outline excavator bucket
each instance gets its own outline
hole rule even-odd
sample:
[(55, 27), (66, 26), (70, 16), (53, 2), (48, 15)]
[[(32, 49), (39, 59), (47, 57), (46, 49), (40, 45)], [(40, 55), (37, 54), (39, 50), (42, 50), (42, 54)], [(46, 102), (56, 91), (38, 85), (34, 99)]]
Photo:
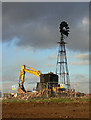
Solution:
[(22, 94), (22, 93), (26, 93), (26, 90), (21, 88), (20, 86), (17, 91), (17, 93)]

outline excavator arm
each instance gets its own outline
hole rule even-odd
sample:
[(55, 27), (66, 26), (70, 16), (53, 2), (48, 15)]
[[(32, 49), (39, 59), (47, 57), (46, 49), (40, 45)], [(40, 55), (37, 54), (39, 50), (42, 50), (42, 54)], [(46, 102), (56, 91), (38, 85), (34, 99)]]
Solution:
[(24, 84), (23, 86), (24, 82), (25, 74), (26, 72), (34, 75), (38, 77), (40, 77), (41, 74), (40, 71), (39, 71), (35, 69), (30, 67), (29, 66), (28, 70), (24, 64), (21, 68), (19, 79), (19, 89), (20, 87), (23, 91), (27, 92), (26, 91), (24, 88)]

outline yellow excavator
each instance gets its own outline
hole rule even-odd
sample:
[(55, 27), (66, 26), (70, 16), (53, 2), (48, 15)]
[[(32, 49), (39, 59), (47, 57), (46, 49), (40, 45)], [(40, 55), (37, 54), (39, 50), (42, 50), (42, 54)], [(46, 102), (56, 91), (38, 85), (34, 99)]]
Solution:
[(23, 83), (24, 85), (25, 72), (26, 74), (26, 72), (34, 75), (38, 77), (40, 77), (41, 74), (43, 74), (39, 71), (35, 69), (30, 67), (28, 68), (27, 66), (27, 69), (25, 65), (22, 65), (20, 72), (19, 81), (18, 85), (19, 83), (19, 87), (17, 91), (19, 93), (26, 93), (27, 91), (25, 89)]

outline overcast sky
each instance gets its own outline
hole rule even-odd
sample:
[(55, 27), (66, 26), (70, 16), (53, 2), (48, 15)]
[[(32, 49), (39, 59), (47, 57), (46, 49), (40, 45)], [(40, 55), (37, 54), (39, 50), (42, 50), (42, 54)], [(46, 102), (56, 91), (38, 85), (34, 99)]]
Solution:
[[(59, 26), (62, 21), (66, 21), (68, 24), (70, 28), (70, 32), (69, 37), (65, 39), (67, 42), (67, 49), (68, 53), (67, 53), (69, 65), (69, 68), (71, 76), (70, 77), (75, 81), (79, 81), (87, 82), (82, 78), (85, 78), (88, 82), (88, 68), (89, 60), (88, 62), (89, 56), (88, 58), (89, 44), (89, 3), (87, 2), (60, 2), (42, 3), (22, 2), (21, 3), (17, 2), (13, 3), (6, 2), (2, 4), (2, 33), (3, 57), (3, 79), (7, 84), (6, 80), (11, 81), (18, 79), (20, 67), (24, 64), (29, 65), (31, 65), (37, 69), (40, 69), (41, 71), (46, 73), (51, 71), (55, 73), (55, 67), (57, 55), (57, 43), (60, 39), (60, 37)], [(11, 83), (14, 84), (16, 83)]]
[[(3, 27), (2, 31), (3, 35), (3, 42), (10, 42), (14, 40), (14, 37), (18, 38), (16, 42), (15, 40), (15, 44), (20, 47), (26, 47), (40, 49), (51, 49), (49, 48), (54, 47), (57, 45), (55, 44), (59, 39), (59, 29), (58, 29), (60, 22), (64, 20), (67, 21), (70, 27), (70, 31), (71, 31), (70, 35), (71, 39), (70, 38), (68, 48), (73, 50), (88, 51), (88, 40), (89, 34), (88, 30), (89, 12), (89, 3), (65, 3), (27, 3), (19, 3), (15, 2), (17, 3), (3, 3), (2, 12), (3, 13), (2, 16)], [(88, 38), (87, 36), (88, 33)]]

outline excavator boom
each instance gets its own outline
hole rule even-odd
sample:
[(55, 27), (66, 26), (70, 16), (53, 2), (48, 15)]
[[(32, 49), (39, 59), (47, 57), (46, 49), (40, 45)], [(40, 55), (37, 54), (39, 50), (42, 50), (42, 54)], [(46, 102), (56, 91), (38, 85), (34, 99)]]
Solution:
[(38, 77), (40, 77), (41, 73), (38, 71), (34, 71), (26, 69), (24, 71), (28, 73), (30, 73)]
[(29, 67), (29, 68), (28, 70), (24, 64), (21, 68), (19, 79), (19, 84), (18, 93), (25, 93), (26, 91), (23, 84), (24, 84), (25, 72), (26, 74), (26, 72), (34, 75), (38, 77), (40, 77), (40, 75), (43, 74), (39, 72), (41, 71), (36, 70), (33, 68)]

